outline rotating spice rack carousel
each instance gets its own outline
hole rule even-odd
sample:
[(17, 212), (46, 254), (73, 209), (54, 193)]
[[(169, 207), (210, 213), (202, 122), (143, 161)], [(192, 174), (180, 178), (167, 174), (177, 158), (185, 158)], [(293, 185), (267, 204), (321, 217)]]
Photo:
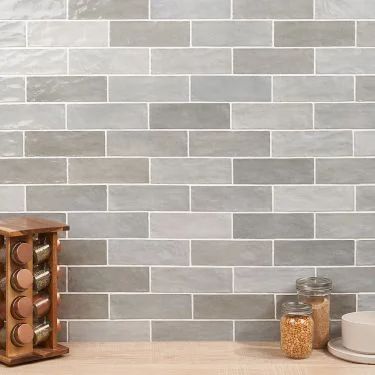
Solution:
[(69, 352), (68, 348), (58, 344), (57, 339), (60, 324), (57, 317), (57, 313), (59, 301), (58, 286), (58, 252), (60, 244), (58, 237), (58, 232), (70, 230), (68, 226), (63, 223), (38, 218), (24, 217), (17, 217), (0, 221), (0, 335), (0, 363), (11, 366), (60, 356)]

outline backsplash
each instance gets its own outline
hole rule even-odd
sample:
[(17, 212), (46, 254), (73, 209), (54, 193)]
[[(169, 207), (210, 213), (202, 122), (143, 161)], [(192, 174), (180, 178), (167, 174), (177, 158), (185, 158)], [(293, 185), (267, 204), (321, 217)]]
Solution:
[(64, 327), (61, 339), (73, 341), (214, 340), (277, 340), (281, 302), (294, 293), (296, 277), (320, 275), (334, 279), (332, 319), (337, 321), (345, 312), (375, 308), (375, 75), (375, 1), (359, 0), (2, 0), (0, 4), (0, 209), (2, 217), (16, 213), (46, 216), (70, 223), (71, 229), (63, 243), (60, 316)]

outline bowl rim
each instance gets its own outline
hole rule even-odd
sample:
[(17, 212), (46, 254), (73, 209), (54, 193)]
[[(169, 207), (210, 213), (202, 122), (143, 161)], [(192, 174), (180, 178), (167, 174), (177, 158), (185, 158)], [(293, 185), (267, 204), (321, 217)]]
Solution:
[(341, 319), (343, 323), (344, 322), (345, 322), (358, 325), (366, 326), (375, 327), (375, 320), (374, 323), (373, 323), (354, 321), (350, 319), (354, 316), (359, 316), (361, 315), (370, 313), (374, 315), (374, 319), (375, 317), (375, 311), (368, 310), (366, 311), (361, 311), (348, 313), (343, 315)]

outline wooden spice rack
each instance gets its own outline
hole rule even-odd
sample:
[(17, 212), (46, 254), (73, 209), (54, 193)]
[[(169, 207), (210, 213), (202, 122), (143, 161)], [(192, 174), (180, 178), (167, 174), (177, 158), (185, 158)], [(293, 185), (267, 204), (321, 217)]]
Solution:
[[(58, 232), (69, 230), (69, 226), (63, 223), (43, 219), (34, 217), (17, 217), (5, 219), (0, 221), (0, 240), (4, 247), (2, 251), (5, 251), (5, 261), (0, 272), (1, 278), (5, 277), (6, 283), (5, 293), (0, 291), (0, 299), (4, 299), (5, 294), (5, 344), (2, 351), (0, 349), (0, 363), (10, 366), (46, 359), (63, 355), (69, 352), (68, 348), (57, 343), (58, 327), (57, 311), (58, 307), (58, 286), (57, 282), (58, 250)], [(16, 319), (12, 313), (12, 304), (16, 297), (24, 296), (33, 299), (33, 286), (21, 292), (17, 291), (12, 287), (11, 280), (12, 275), (15, 270), (20, 269), (19, 265), (15, 264), (11, 257), (11, 252), (14, 245), (20, 242), (27, 243), (33, 246), (34, 242), (33, 240), (35, 235), (40, 236), (50, 247), (49, 257), (46, 262), (46, 267), (48, 267), (50, 272), (50, 281), (48, 287), (43, 291), (49, 295), (50, 307), (46, 317), (50, 326), (50, 333), (47, 340), (36, 346), (31, 342), (21, 346), (16, 345), (12, 339), (12, 331), (16, 325), (25, 323), (32, 327), (34, 323), (33, 314), (23, 319)], [(34, 269), (33, 260), (31, 256), (31, 260), (21, 266), (34, 274)]]

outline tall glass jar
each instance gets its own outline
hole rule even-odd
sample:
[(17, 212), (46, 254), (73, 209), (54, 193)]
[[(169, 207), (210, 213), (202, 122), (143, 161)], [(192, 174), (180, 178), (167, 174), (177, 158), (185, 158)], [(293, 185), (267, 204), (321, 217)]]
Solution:
[(312, 317), (312, 310), (311, 306), (303, 303), (293, 302), (287, 302), (282, 305), (282, 316), (280, 322), (280, 335), (281, 339), (280, 343), (281, 349), (287, 357), (297, 359), (303, 359), (309, 357), (312, 351), (312, 347), (314, 324)]
[(326, 347), (330, 337), (330, 296), (332, 289), (332, 282), (330, 279), (322, 277), (311, 277), (307, 278), (301, 278), (296, 281), (296, 286), (298, 297), (298, 301), (312, 305), (312, 317), (314, 321), (314, 330), (313, 349), (321, 349)]

